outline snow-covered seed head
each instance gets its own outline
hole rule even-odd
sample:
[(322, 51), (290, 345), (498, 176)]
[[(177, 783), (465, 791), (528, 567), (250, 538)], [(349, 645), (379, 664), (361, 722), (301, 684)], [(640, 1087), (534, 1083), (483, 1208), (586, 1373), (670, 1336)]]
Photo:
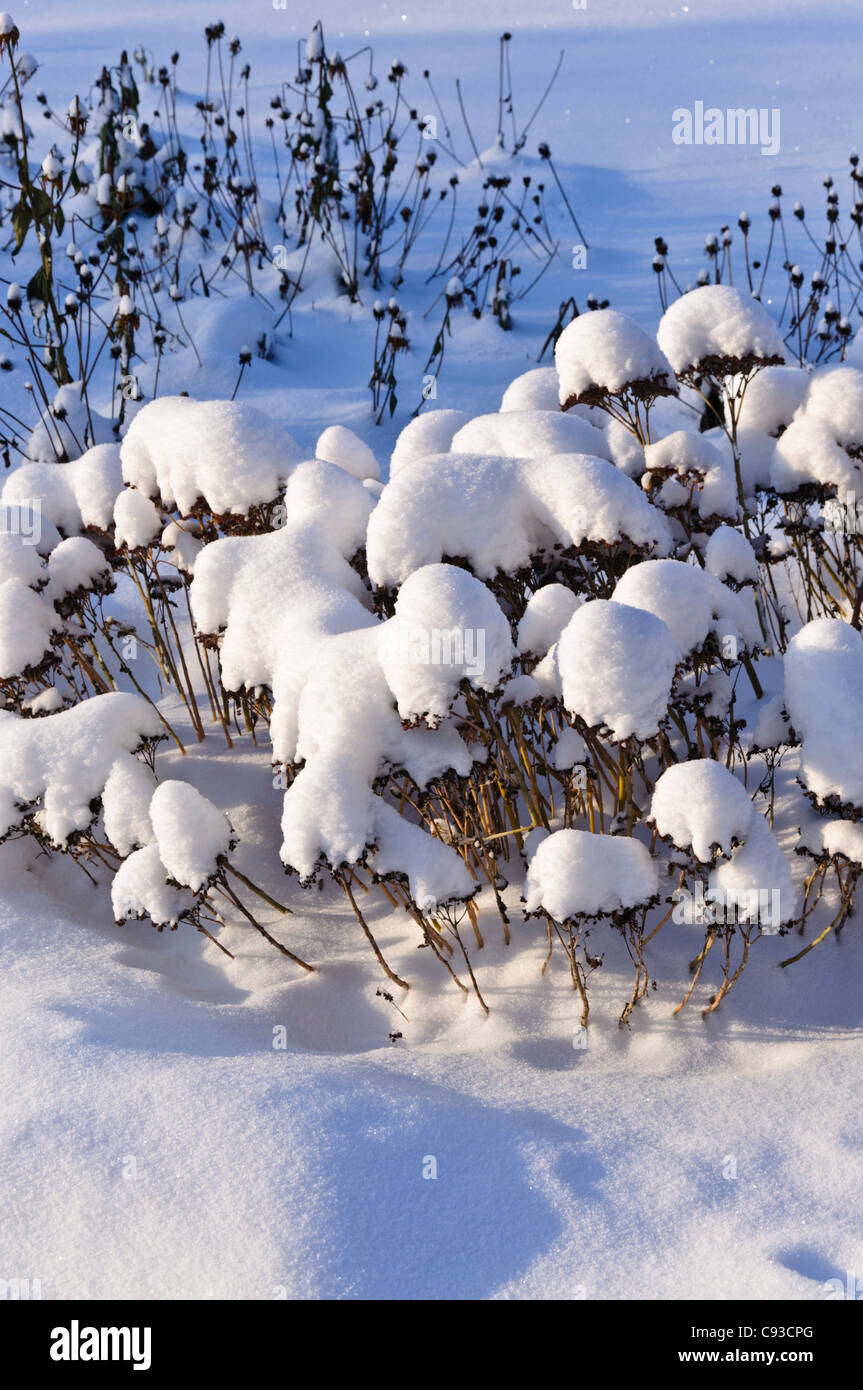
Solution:
[(20, 37), (20, 33), (11, 16), (6, 12), (0, 12), (0, 52), (5, 50), (11, 53), (16, 46)]
[(660, 322), (656, 339), (679, 379), (699, 371), (721, 376), (752, 371), (753, 367), (784, 362), (784, 344), (779, 329), (759, 302), (729, 285), (716, 284), (703, 286), (682, 296), (669, 307)]
[(646, 400), (661, 395), (677, 394), (671, 365), (654, 340), (633, 320), (614, 310), (597, 308), (595, 312), (577, 317), (561, 333), (555, 349), (555, 359), (559, 380), (559, 398), (562, 409), (567, 410), (577, 404), (601, 404), (625, 392)]

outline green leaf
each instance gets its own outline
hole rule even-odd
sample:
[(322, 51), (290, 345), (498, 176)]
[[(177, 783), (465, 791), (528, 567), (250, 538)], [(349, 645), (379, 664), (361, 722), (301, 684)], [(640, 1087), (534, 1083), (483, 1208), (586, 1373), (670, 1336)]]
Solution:
[(53, 204), (51, 198), (42, 190), (31, 188), (31, 201), (36, 220), (43, 225), (44, 230), (49, 234), (53, 218)]
[(65, 224), (65, 217), (61, 207), (58, 205), (55, 214), (55, 228), (58, 236), (62, 234)]
[(37, 301), (47, 304), (50, 292), (47, 278), (44, 269), (40, 267), (29, 282), (26, 288), (28, 302)]
[(16, 244), (16, 252), (21, 250), (32, 221), (32, 215), (28, 206), (21, 201), (15, 206), (12, 212), (12, 223)]

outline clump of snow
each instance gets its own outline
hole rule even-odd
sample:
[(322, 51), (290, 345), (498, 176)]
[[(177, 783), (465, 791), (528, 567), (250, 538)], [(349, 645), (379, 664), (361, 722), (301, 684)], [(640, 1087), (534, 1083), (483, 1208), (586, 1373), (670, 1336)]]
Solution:
[(21, 579), (9, 578), (0, 585), (0, 680), (8, 680), (40, 665), (51, 653), (54, 637), (62, 625), (51, 605)]
[(799, 486), (811, 483), (859, 493), (863, 479), (860, 467), (860, 452), (863, 447), (863, 372), (853, 367), (841, 366), (814, 374), (803, 407), (775, 444), (770, 480), (779, 493), (794, 492)]
[(505, 390), (499, 407), (502, 413), (512, 412), (539, 411), (559, 412), (560, 406), (558, 396), (558, 383), (557, 372), (553, 366), (534, 368), (516, 377)]
[(751, 732), (751, 747), (756, 750), (776, 749), (791, 742), (791, 737), (784, 709), (784, 699), (782, 693), (765, 700), (759, 707), (758, 716)]
[(555, 348), (555, 360), (559, 382), (559, 401), (564, 410), (579, 402), (594, 403), (606, 396), (631, 388), (639, 394), (649, 395), (676, 391), (673, 370), (660, 346), (633, 320), (618, 311), (606, 309), (583, 314), (574, 319), (561, 333)]
[[(663, 508), (686, 507), (690, 505), (701, 517), (722, 516), (736, 519), (739, 512), (733, 463), (709, 438), (690, 430), (678, 430), (652, 444), (647, 445), (644, 450), (646, 478), (658, 479), (660, 483), (654, 494)], [(693, 491), (692, 479), (697, 480)]]
[(657, 335), (659, 346), (678, 376), (700, 368), (726, 373), (750, 367), (757, 362), (780, 363), (784, 361), (785, 349), (779, 329), (760, 303), (729, 285), (708, 285), (687, 292), (671, 304), (661, 319)]
[(560, 583), (551, 583), (541, 587), (530, 596), (518, 628), (518, 649), (521, 654), (544, 656), (560, 636), (581, 601), (570, 589)]
[(840, 803), (863, 808), (863, 637), (843, 620), (820, 618), (805, 625), (791, 640), (784, 658), (785, 706), (795, 732), (801, 737), (800, 775), (805, 787), (821, 801), (836, 799)]
[(184, 781), (170, 780), (159, 784), (149, 805), (149, 815), (159, 856), (169, 876), (177, 883), (197, 893), (210, 882), (218, 870), (218, 860), (227, 855), (232, 843), (230, 825), (225, 815), (194, 787)]
[(169, 875), (159, 856), (158, 844), (150, 844), (131, 853), (121, 865), (112, 882), (111, 897), (115, 920), (120, 923), (127, 919), (149, 918), (156, 927), (176, 927), (179, 921), (188, 916), (196, 906), (195, 897), (188, 891), (168, 882)]
[(478, 886), (460, 857), (451, 848), (399, 815), (393, 807), (376, 798), (374, 835), (376, 848), (370, 858), (374, 873), (380, 878), (407, 879), (412, 899), (424, 913), (431, 913), (451, 902), (467, 900), (478, 891)]
[(587, 759), (586, 747), (582, 738), (575, 729), (565, 726), (560, 732), (551, 752), (551, 764), (557, 771), (568, 771), (577, 765), (582, 765), (586, 763)]
[(758, 372), (748, 384), (739, 406), (738, 417), (738, 431), (751, 431), (775, 437), (788, 427), (798, 409), (803, 405), (811, 380), (808, 370), (797, 366), (768, 366)]
[(42, 517), (67, 536), (77, 535), (81, 530), (93, 528), (106, 533), (111, 525), (115, 501), (123, 486), (120, 462), (120, 447), (113, 444), (103, 444), (91, 449), (70, 463), (38, 463), (22, 464), (5, 480), (0, 500), (3, 506), (18, 505), (30, 507), (37, 501)]
[(46, 577), (42, 559), (35, 545), (17, 533), (0, 531), (0, 585), (11, 578), (31, 587), (37, 587), (43, 583)]
[(453, 438), (451, 448), (452, 453), (530, 458), (558, 454), (584, 454), (611, 460), (611, 452), (604, 433), (578, 416), (544, 411), (513, 411), (507, 413), (491, 414), (475, 417), (462, 427)]
[(750, 649), (757, 645), (760, 638), (754, 595), (751, 590), (736, 592), (729, 589), (712, 574), (696, 565), (669, 559), (644, 562), (630, 567), (616, 584), (613, 600), (653, 614), (665, 623), (681, 651), (687, 655), (701, 648), (711, 632), (722, 644), (726, 639)]
[(751, 544), (741, 532), (723, 524), (709, 538), (705, 553), (705, 564), (708, 571), (721, 581), (729, 579), (738, 584), (757, 583), (759, 575), (757, 558)]
[[(640, 478), (645, 468), (645, 455), (643, 447), (634, 433), (622, 421), (605, 415), (606, 424), (604, 430), (609, 453), (612, 460), (621, 471), (631, 478)], [(603, 419), (602, 412), (595, 412)]]
[(574, 547), (586, 542), (613, 544), (628, 540), (650, 552), (665, 554), (671, 545), (666, 519), (647, 500), (640, 488), (606, 460), (580, 455), (559, 455), (522, 459), (452, 454), (425, 457), (399, 473), (387, 484), (369, 521), (367, 543), (369, 575), (376, 585), (390, 587), (402, 583), (415, 568), (448, 559), (465, 559), (479, 578), (490, 579), (499, 571), (511, 573), (529, 565), (532, 556), (551, 553), (555, 544)]
[(758, 812), (754, 810), (750, 795), (740, 780), (722, 764), (712, 759), (701, 759), (672, 765), (661, 774), (655, 785), (649, 816), (661, 837), (670, 839), (679, 849), (691, 850), (696, 859), (704, 863), (712, 862), (716, 847), (728, 857), (735, 843), (743, 843)]
[(107, 838), (121, 856), (125, 858), (134, 850), (152, 843), (154, 838), (149, 806), (157, 784), (155, 776), (150, 767), (138, 758), (121, 757), (116, 760), (109, 774), (102, 793), (103, 821)]
[(90, 698), (71, 708), (38, 720), (20, 718), (0, 710), (0, 837), (34, 816), (40, 829), (55, 845), (63, 846), (74, 833), (85, 829), (93, 822), (96, 804), (116, 763), (123, 754), (132, 755), (145, 739), (163, 737), (163, 727), (153, 707), (136, 694), (114, 692)]
[(85, 537), (71, 537), (61, 542), (52, 552), (47, 562), (48, 585), (45, 591), (46, 597), (57, 604), (68, 596), (94, 591), (107, 592), (113, 587), (112, 570), (102, 551), (91, 541)]
[(316, 446), (315, 453), (317, 458), (338, 466), (360, 480), (367, 479), (379, 481), (381, 476), (378, 463), (372, 450), (351, 430), (341, 425), (332, 425), (325, 429), (319, 437)]
[(42, 514), (40, 503), (37, 499), (15, 502), (4, 500), (0, 494), (0, 535), (15, 537), (32, 547), (40, 556), (47, 556), (50, 552), (61, 540), (60, 533), (51, 521)]
[(135, 415), (121, 449), (123, 479), (146, 495), (186, 515), (202, 502), (216, 515), (247, 514), (251, 507), (275, 501), (302, 455), (292, 436), (272, 419), (252, 406), (230, 401), (197, 401), (184, 397), (165, 397), (152, 401)]
[(381, 627), (379, 654), (381, 665), (403, 720), (415, 723), (422, 719), (433, 726), (448, 716), (463, 678), (476, 688), (493, 692), (512, 665), (513, 651), (509, 625), (492, 593), (466, 570), (448, 565), (430, 565), (413, 572), (399, 591), (392, 620)]
[(178, 569), (189, 574), (193, 574), (198, 555), (204, 546), (199, 534), (200, 526), (194, 518), (189, 518), (181, 522), (171, 522), (163, 531), (160, 540), (161, 545), (171, 556)]
[(858, 865), (863, 865), (863, 824), (854, 821), (835, 819), (822, 824), (820, 838), (822, 851), (831, 856), (838, 856)]
[(756, 813), (744, 843), (734, 851), (730, 859), (719, 864), (710, 875), (709, 888), (715, 894), (719, 894), (725, 903), (734, 906), (737, 921), (759, 924), (765, 932), (774, 932), (794, 916), (795, 896), (790, 865), (765, 817)]
[(560, 923), (582, 915), (594, 916), (603, 913), (612, 913), (649, 904), (658, 893), (658, 875), (656, 865), (645, 846), (632, 838), (594, 834), (574, 829), (561, 829), (550, 834), (538, 844), (529, 864), (524, 893), (526, 912), (533, 913), (543, 911)]
[(468, 412), (452, 409), (441, 409), (424, 412), (407, 424), (398, 436), (390, 461), (390, 478), (420, 457), (448, 452), (454, 436), (471, 418)]
[(675, 671), (682, 657), (666, 624), (653, 614), (617, 601), (591, 600), (582, 605), (572, 616), (555, 650), (564, 705), (571, 716), (579, 715), (588, 726), (607, 726), (617, 741), (630, 737), (648, 738), (654, 735), (665, 716)]
[(319, 639), (296, 700), (296, 761), (305, 764), (284, 795), (282, 860), (308, 881), (323, 862), (334, 868), (360, 861), (378, 842), (381, 800), (372, 790), (377, 777), (387, 768), (405, 767), (419, 786), (452, 767), (465, 776), (472, 766), (472, 755), (449, 723), (444, 730), (403, 729), (381, 661), (381, 628), (380, 624)]
[(143, 493), (132, 487), (126, 487), (119, 493), (114, 506), (115, 540), (117, 547), (125, 547), (131, 550), (150, 547), (162, 529), (162, 520), (160, 514), (153, 501)]

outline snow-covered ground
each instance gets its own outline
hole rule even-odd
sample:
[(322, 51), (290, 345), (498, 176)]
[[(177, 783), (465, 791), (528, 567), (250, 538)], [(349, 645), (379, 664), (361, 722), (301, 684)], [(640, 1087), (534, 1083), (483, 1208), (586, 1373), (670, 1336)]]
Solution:
[[(686, 990), (690, 927), (670, 923), (656, 942), (657, 991), (639, 1005), (629, 1031), (616, 1025), (632, 966), (615, 940), (592, 983), (590, 1046), (581, 1047), (572, 984), (559, 961), (543, 975), (544, 931), (513, 914), (513, 941), (506, 947), (492, 913), (483, 919), (482, 992), (491, 1013), (457, 991), (403, 923), (375, 908), (368, 913), (390, 966), (413, 985), (394, 999), (340, 891), (302, 891), (279, 864), (281, 800), (266, 753), (244, 741), (230, 752), (215, 729), (199, 747), (187, 726), (189, 753), (159, 752), (159, 777), (187, 779), (228, 814), (242, 845), (236, 862), (295, 913), (267, 924), (317, 971), (304, 976), (237, 918), (220, 936), (232, 960), (191, 929), (157, 934), (146, 921), (114, 926), (108, 894), (60, 856), (38, 857), (28, 839), (0, 846), (0, 1075), (3, 1089), (0, 1278), (39, 1280), (43, 1298), (825, 1298), (829, 1281), (863, 1273), (863, 1228), (854, 1201), (863, 1180), (863, 1133), (857, 1083), (863, 1051), (862, 944), (853, 924), (790, 971), (779, 970), (791, 939), (765, 938), (723, 1008), (703, 1021), (697, 1008), (671, 1015)], [(678, 274), (695, 279), (706, 233), (735, 222), (743, 205), (763, 220), (773, 182), (814, 207), (825, 171), (842, 172), (858, 134), (859, 15), (855, 6), (763, 0), (647, 6), (628, 0), (482, 6), (475, 0), (357, 6), (325, 0), (317, 11), (229, 2), (218, 12), (243, 39), (261, 109), (318, 15), (345, 50), (366, 40), (415, 71), (465, 75), (470, 107), (486, 114), (481, 149), (492, 144), (499, 31), (513, 31), (515, 84), (529, 110), (565, 47), (565, 66), (533, 134), (548, 140), (589, 246), (587, 271), (561, 257), (505, 336), (490, 319), (458, 321), (438, 387), (437, 408), (495, 411), (510, 379), (531, 366), (564, 298), (593, 291), (655, 333), (660, 311), (651, 266), (654, 235), (666, 236)], [(372, 447), (385, 475), (393, 442), (420, 396), (428, 330), (416, 323), (417, 350), (399, 369), (403, 400), (394, 420), (376, 428), (369, 407), (371, 316), (325, 292), (295, 313), (295, 333), (245, 374), (238, 398), (278, 419), (307, 452), (326, 425), (348, 424)], [(142, 40), (160, 59), (176, 46), (192, 91), (207, 10), (155, 0), (136, 19), (104, 2), (17, 1), (14, 16), (50, 97), (85, 88), (100, 65)], [(260, 327), (246, 301), (231, 299), (187, 307), (204, 368), (187, 353), (163, 363), (161, 393), (185, 391), (204, 400), (232, 395), (239, 347)], [(782, 150), (679, 148), (671, 142), (671, 111), (694, 103), (782, 108)], [(4, 403), (22, 409), (21, 370), (0, 379)], [(418, 279), (402, 296), (410, 316), (429, 302)], [(576, 240), (556, 203), (557, 235)]]

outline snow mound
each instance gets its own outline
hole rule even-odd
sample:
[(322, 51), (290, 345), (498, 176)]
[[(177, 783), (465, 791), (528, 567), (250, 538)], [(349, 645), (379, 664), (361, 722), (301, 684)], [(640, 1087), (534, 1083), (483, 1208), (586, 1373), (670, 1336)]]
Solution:
[(218, 870), (218, 860), (226, 856), (232, 843), (230, 825), (225, 815), (195, 788), (183, 781), (169, 780), (158, 785), (150, 803), (149, 814), (158, 854), (170, 878), (197, 893), (210, 882)]
[(383, 801), (377, 800), (375, 811), (375, 848), (371, 860), (375, 876), (382, 879), (393, 878), (407, 881), (411, 897), (421, 911), (428, 914), (450, 903), (469, 900), (479, 889), (461, 858), (450, 848), (408, 821)]
[(841, 492), (861, 490), (860, 452), (863, 447), (863, 371), (843, 365), (814, 375), (803, 407), (776, 443), (771, 472), (772, 485), (781, 493), (794, 492), (800, 485), (813, 484), (835, 488)]
[(518, 628), (518, 649), (521, 654), (544, 656), (560, 636), (579, 604), (579, 598), (567, 587), (558, 583), (551, 583), (541, 587), (530, 596)]
[(433, 726), (448, 716), (462, 680), (467, 679), (476, 688), (493, 692), (511, 666), (513, 654), (509, 625), (492, 593), (466, 570), (446, 565), (429, 565), (411, 573), (398, 594), (393, 619), (382, 627), (378, 657), (403, 721), (415, 723), (422, 719)]
[(757, 814), (747, 791), (740, 780), (722, 764), (710, 758), (674, 764), (664, 771), (656, 782), (648, 819), (654, 823), (660, 836), (670, 839), (678, 848), (691, 851), (703, 864), (713, 861), (715, 846), (728, 857), (735, 843), (743, 843)]
[(465, 454), (427, 456), (389, 481), (369, 521), (367, 541), (368, 572), (374, 584), (387, 588), (402, 583), (416, 568), (447, 559), (464, 559), (479, 578), (490, 579), (498, 572), (513, 573), (529, 565), (533, 556), (551, 554), (555, 545), (577, 546), (585, 542), (613, 544), (628, 540), (639, 547), (665, 555), (670, 547), (670, 534), (664, 517), (649, 503), (640, 488), (606, 460), (580, 455), (557, 455), (523, 460)]
[(790, 865), (766, 819), (756, 813), (743, 846), (736, 848), (730, 859), (719, 864), (710, 875), (709, 886), (714, 894), (719, 894), (724, 902), (734, 906), (737, 921), (759, 924), (765, 932), (774, 932), (794, 916), (795, 896)]
[(416, 460), (430, 455), (448, 452), (454, 436), (471, 418), (468, 412), (452, 409), (442, 409), (424, 412), (407, 424), (398, 436), (390, 461), (390, 478), (394, 477), (401, 470)]
[(583, 914), (591, 916), (625, 910), (650, 903), (658, 893), (658, 875), (656, 866), (644, 844), (633, 839), (596, 834), (572, 829), (554, 831), (539, 843), (529, 863), (524, 892), (526, 911), (532, 913), (544, 911), (559, 923)]
[(131, 756), (145, 739), (161, 737), (164, 730), (153, 707), (136, 694), (110, 693), (91, 698), (73, 707), (37, 720), (25, 719), (0, 710), (0, 837), (34, 817), (38, 829), (56, 846), (65, 846), (72, 835), (89, 827), (98, 811), (94, 810), (118, 759), (125, 754)]
[(618, 311), (605, 308), (578, 316), (561, 333), (555, 348), (555, 360), (559, 382), (559, 401), (564, 410), (579, 402), (592, 403), (630, 387), (638, 394), (648, 396), (676, 390), (672, 368), (661, 348), (636, 322)]
[(0, 681), (10, 680), (38, 667), (52, 653), (52, 643), (62, 624), (52, 606), (21, 579), (9, 578), (0, 585)]
[(644, 448), (645, 471), (659, 480), (661, 486), (653, 492), (661, 506), (668, 509), (692, 506), (701, 517), (722, 516), (736, 519), (739, 513), (733, 462), (707, 436), (688, 430), (679, 430)]
[[(671, 559), (645, 561), (628, 569), (617, 583), (612, 597), (616, 601), (653, 614), (667, 626), (680, 650), (686, 655), (700, 649), (711, 633), (722, 644), (728, 639), (749, 649), (757, 645), (761, 637), (752, 590), (733, 592), (712, 574), (695, 565)], [(732, 655), (736, 654), (736, 646), (731, 646)]]
[(759, 575), (758, 562), (752, 546), (743, 533), (723, 524), (709, 538), (705, 553), (706, 569), (720, 581), (729, 579), (738, 584), (757, 583)]
[(338, 466), (360, 480), (369, 479), (380, 482), (381, 475), (379, 466), (372, 450), (351, 430), (341, 425), (332, 425), (325, 429), (319, 437), (315, 449), (316, 458)]
[(112, 570), (102, 551), (91, 541), (85, 537), (71, 537), (61, 542), (52, 552), (47, 562), (48, 584), (44, 594), (63, 612), (62, 601), (71, 596), (78, 596), (92, 591), (107, 592), (113, 587)]
[(658, 344), (678, 376), (699, 368), (724, 374), (749, 368), (759, 362), (784, 363), (785, 349), (779, 329), (759, 302), (728, 285), (709, 285), (689, 291), (670, 305), (661, 319), (657, 335)]
[(666, 714), (674, 673), (682, 657), (666, 624), (651, 613), (616, 601), (590, 600), (577, 610), (562, 633), (555, 655), (564, 705), (571, 716), (579, 715), (588, 726), (607, 726), (617, 741), (630, 737), (648, 738), (654, 735)]
[(451, 453), (497, 455), (503, 457), (533, 458), (553, 454), (584, 454), (611, 460), (611, 452), (604, 433), (578, 416), (534, 410), (483, 415), (474, 418), (457, 432), (452, 441)]
[(807, 624), (791, 640), (784, 658), (785, 704), (793, 728), (801, 739), (800, 776), (805, 787), (820, 801), (832, 801), (863, 808), (863, 637), (850, 625), (838, 619), (819, 618)]
[(143, 493), (132, 487), (125, 487), (117, 498), (114, 507), (115, 543), (118, 548), (124, 547), (130, 550), (149, 547), (162, 530), (162, 520), (159, 512), (152, 500)]
[(31, 587), (36, 587), (45, 582), (45, 571), (40, 554), (35, 545), (16, 532), (0, 532), (0, 584), (12, 579)]
[(160, 858), (157, 844), (151, 844), (130, 854), (121, 865), (112, 882), (111, 897), (114, 916), (118, 924), (127, 919), (149, 918), (156, 927), (176, 927), (179, 921), (190, 914), (196, 905), (194, 896), (187, 890), (168, 883), (169, 875)]
[(253, 406), (227, 401), (197, 401), (184, 397), (164, 397), (148, 403), (135, 417), (121, 446), (123, 480), (169, 509), (188, 515), (203, 502), (214, 515), (246, 515), (252, 507), (276, 501), (302, 454), (288, 432)]
[(120, 459), (120, 447), (113, 444), (103, 444), (91, 449), (70, 463), (26, 463), (18, 467), (5, 481), (0, 498), (3, 507), (16, 505), (31, 508), (36, 504), (44, 518), (66, 536), (77, 535), (81, 530), (92, 529), (106, 532), (112, 523), (115, 500), (123, 487)]
[(558, 383), (557, 372), (553, 366), (534, 368), (516, 377), (505, 390), (499, 407), (502, 413), (532, 411), (558, 412), (560, 408), (558, 396)]
[(739, 406), (738, 429), (776, 437), (790, 424), (795, 414), (803, 404), (812, 379), (807, 369), (796, 366), (769, 366), (758, 372), (748, 385)]
[(103, 821), (107, 838), (121, 856), (126, 857), (134, 850), (152, 843), (154, 838), (149, 806), (157, 784), (155, 775), (147, 764), (136, 758), (121, 757), (116, 760), (111, 769), (102, 794)]

